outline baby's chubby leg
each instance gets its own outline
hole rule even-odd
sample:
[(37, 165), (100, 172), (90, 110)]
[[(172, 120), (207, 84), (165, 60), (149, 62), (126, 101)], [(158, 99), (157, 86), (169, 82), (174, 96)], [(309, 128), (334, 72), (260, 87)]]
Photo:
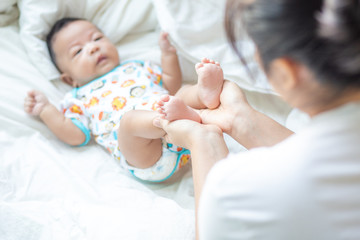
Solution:
[(161, 32), (159, 38), (159, 45), (162, 52), (167, 53), (172, 53), (176, 54), (176, 48), (170, 43), (169, 38), (168, 40), (169, 34), (166, 32)]
[(161, 51), (161, 66), (163, 70), (162, 77), (163, 81), (163, 85), (169, 92), (169, 94), (173, 95), (180, 89), (182, 82), (182, 76), (179, 62), (177, 54), (176, 49), (170, 42), (168, 38), (170, 36), (165, 32), (161, 32), (159, 40), (159, 44)]
[(162, 154), (162, 142), (161, 137), (165, 136), (165, 132), (161, 129), (153, 126), (152, 121), (159, 116), (158, 112), (142, 110), (133, 110), (125, 113), (120, 122), (120, 126), (118, 130), (118, 140), (119, 148), (128, 163), (129, 164), (137, 168), (147, 168), (153, 166), (160, 158)]

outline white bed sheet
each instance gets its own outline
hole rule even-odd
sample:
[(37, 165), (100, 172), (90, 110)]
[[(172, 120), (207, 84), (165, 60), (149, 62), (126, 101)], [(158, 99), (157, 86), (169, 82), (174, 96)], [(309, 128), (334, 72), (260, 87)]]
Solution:
[[(154, 184), (139, 182), (118, 166), (105, 150), (93, 143), (85, 147), (77, 148), (71, 147), (59, 141), (38, 118), (28, 116), (23, 110), (23, 100), (28, 90), (35, 89), (46, 92), (49, 98), (54, 104), (58, 104), (68, 87), (56, 81), (49, 81), (34, 60), (29, 45), (24, 44), (24, 36), (20, 34), (19, 21), (13, 21), (17, 14), (16, 10), (11, 17), (0, 18), (0, 24), (7, 25), (0, 28), (0, 240), (35, 239), (191, 239), (195, 239), (194, 206), (193, 185), (190, 166), (185, 168), (166, 183)], [(171, 13), (175, 8), (171, 6), (163, 10), (165, 6), (177, 1), (154, 1), (158, 16), (161, 11), (165, 14), (158, 17), (160, 25), (172, 34), (174, 43), (179, 49), (183, 73), (186, 80), (193, 81), (196, 77), (193, 64), (201, 58), (201, 54), (206, 44), (201, 48), (191, 48), (190, 46), (199, 45), (199, 39), (195, 38), (191, 41), (184, 41), (184, 28), (175, 22), (177, 18), (189, 19)], [(225, 66), (225, 74), (229, 80), (233, 80), (243, 86), (249, 101), (254, 107), (284, 124), (291, 109), (272, 93), (266, 94), (267, 86), (249, 87), (249, 82), (241, 82), (245, 75), (235, 76), (239, 70), (229, 54), (221, 56), (215, 54), (225, 47), (215, 50), (211, 57), (230, 59)], [(145, 58), (150, 57), (155, 61), (159, 59), (157, 40), (159, 29), (144, 33), (133, 33), (125, 36), (116, 43), (123, 60), (130, 57)], [(194, 7), (190, 0), (182, 0), (183, 14), (194, 14), (194, 9), (186, 10)], [(244, 150), (241, 146), (226, 136), (226, 140), (231, 152)], [(204, 52), (210, 54), (211, 48)], [(212, 10), (215, 5), (208, 5)], [(7, 1), (13, 5), (13, 0)], [(217, 18), (223, 17), (220, 13)]]

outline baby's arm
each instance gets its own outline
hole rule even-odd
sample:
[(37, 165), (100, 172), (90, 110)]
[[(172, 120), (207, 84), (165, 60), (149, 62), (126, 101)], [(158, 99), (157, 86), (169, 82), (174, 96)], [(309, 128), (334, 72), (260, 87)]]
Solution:
[(70, 120), (72, 119), (65, 118), (63, 114), (52, 104), (48, 100), (46, 96), (42, 93), (38, 91), (32, 91), (28, 92), (28, 96), (25, 98), (24, 108), (26, 112), (32, 115), (39, 116), (41, 119), (56, 136), (61, 140), (66, 143), (70, 145), (80, 145), (85, 141), (86, 137), (84, 133)]
[(170, 95), (174, 95), (178, 91), (181, 86), (182, 82), (182, 76), (178, 58), (175, 47), (171, 45), (168, 39), (168, 33), (162, 32), (160, 36), (159, 43), (161, 51), (161, 64), (163, 71), (162, 75), (164, 87), (169, 91)]

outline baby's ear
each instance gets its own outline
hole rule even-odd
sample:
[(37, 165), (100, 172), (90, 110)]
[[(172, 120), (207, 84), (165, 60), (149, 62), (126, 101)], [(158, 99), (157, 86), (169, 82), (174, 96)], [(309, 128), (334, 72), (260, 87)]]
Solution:
[(73, 87), (76, 87), (76, 83), (75, 82), (70, 75), (66, 74), (67, 73), (62, 73), (60, 77), (63, 82)]

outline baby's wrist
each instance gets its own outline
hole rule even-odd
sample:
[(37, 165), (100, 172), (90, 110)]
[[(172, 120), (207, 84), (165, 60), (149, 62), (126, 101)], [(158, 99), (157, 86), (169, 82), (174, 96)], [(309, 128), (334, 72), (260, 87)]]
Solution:
[(47, 116), (52, 115), (51, 110), (54, 106), (48, 102), (49, 103), (44, 104), (42, 108), (39, 111), (39, 117), (42, 119), (47, 118)]

